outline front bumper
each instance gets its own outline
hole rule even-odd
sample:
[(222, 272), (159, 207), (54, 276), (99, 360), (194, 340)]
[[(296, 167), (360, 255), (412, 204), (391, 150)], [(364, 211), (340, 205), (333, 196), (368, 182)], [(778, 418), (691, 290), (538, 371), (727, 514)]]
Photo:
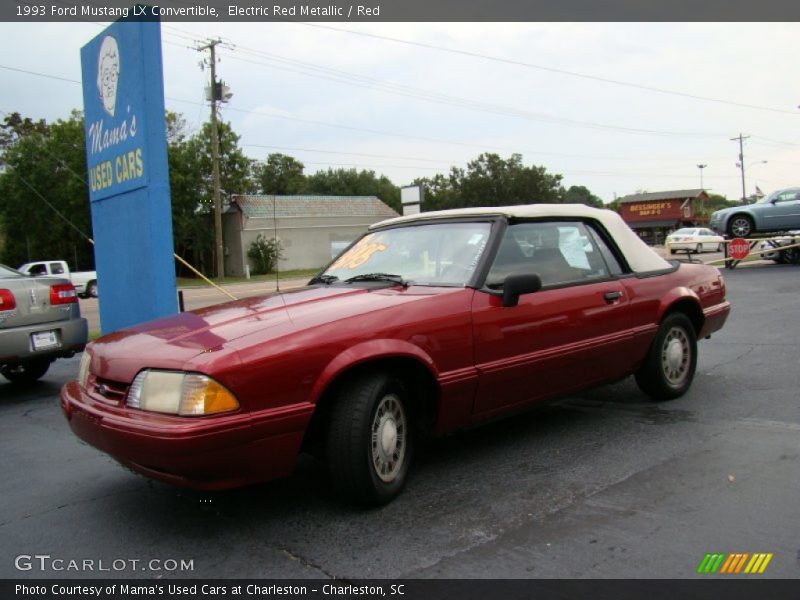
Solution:
[(260, 412), (256, 415), (243, 412), (205, 417), (180, 417), (137, 410), (95, 399), (83, 391), (76, 380), (64, 385), (61, 391), (62, 409), (73, 432), (87, 443), (110, 455), (124, 465), (146, 476), (180, 486), (202, 489), (221, 489), (245, 485), (289, 475), (293, 467), (314, 407), (307, 403)]
[[(66, 320), (40, 323), (34, 325), (0, 329), (0, 364), (13, 364), (39, 358), (56, 358), (64, 356), (71, 356), (84, 349), (88, 339), (88, 325), (85, 318), (75, 318)], [(55, 331), (58, 346), (41, 350), (37, 350), (33, 347), (32, 334), (46, 331)]]

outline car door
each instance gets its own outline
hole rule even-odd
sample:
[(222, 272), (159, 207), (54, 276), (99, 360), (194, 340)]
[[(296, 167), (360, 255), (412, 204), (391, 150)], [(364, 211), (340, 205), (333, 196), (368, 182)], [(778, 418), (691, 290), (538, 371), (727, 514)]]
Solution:
[(777, 231), (793, 229), (800, 227), (800, 190), (786, 190), (775, 197), (770, 206), (767, 206), (763, 212), (764, 226), (764, 231)]
[(707, 229), (699, 229), (699, 235), (702, 245), (703, 251), (717, 251), (719, 243), (715, 234), (711, 230)]
[[(472, 306), (475, 362), (480, 377), (474, 412), (482, 416), (551, 397), (626, 374), (629, 367), (629, 352), (632, 339), (627, 295), (620, 278), (622, 270), (613, 253), (596, 231), (583, 222), (536, 222), (513, 223), (506, 229), (483, 289), (474, 295)], [(516, 307), (504, 307), (501, 296), (494, 293), (508, 274), (539, 274), (544, 285), (539, 291), (521, 296)]]

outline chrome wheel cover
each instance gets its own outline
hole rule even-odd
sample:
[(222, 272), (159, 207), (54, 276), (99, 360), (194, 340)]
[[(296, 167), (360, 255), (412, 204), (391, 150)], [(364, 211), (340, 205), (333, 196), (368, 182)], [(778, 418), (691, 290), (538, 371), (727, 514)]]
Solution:
[(746, 237), (752, 233), (752, 228), (750, 223), (747, 219), (743, 217), (739, 217), (734, 220), (731, 225), (731, 229), (734, 234), (738, 237)]
[(684, 329), (680, 327), (672, 327), (665, 336), (661, 351), (661, 363), (662, 371), (668, 384), (673, 387), (679, 387), (684, 384), (689, 376), (689, 370), (692, 358), (691, 353), (691, 346), (688, 335)]
[(387, 394), (381, 400), (375, 412), (371, 427), (371, 454), (372, 464), (376, 474), (383, 482), (390, 483), (395, 479), (403, 466), (406, 453), (407, 417), (400, 398), (394, 394)]

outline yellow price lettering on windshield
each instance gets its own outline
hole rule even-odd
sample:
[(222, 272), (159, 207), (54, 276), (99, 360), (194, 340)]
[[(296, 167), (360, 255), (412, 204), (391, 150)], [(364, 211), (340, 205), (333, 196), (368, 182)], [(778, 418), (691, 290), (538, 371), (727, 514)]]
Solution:
[(354, 269), (366, 263), (377, 252), (382, 252), (386, 250), (387, 246), (381, 243), (375, 242), (368, 243), (365, 238), (355, 246), (338, 259), (330, 268), (335, 269), (341, 268)]

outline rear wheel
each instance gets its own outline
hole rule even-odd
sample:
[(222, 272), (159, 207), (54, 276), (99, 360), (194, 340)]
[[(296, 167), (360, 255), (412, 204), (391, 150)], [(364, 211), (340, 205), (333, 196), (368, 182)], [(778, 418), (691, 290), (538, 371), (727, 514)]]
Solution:
[(98, 296), (98, 287), (96, 281), (90, 281), (86, 287), (86, 297), (97, 298)]
[(328, 469), (338, 492), (349, 500), (364, 504), (379, 505), (389, 502), (399, 494), (405, 484), (413, 447), (411, 420), (408, 391), (402, 380), (387, 372), (374, 372), (355, 378), (341, 388), (332, 408), (327, 443)]
[(800, 264), (800, 249), (796, 248), (789, 248), (791, 249), (784, 250), (779, 253), (782, 258), (782, 262), (789, 264)]
[(0, 367), (0, 373), (8, 380), (14, 383), (30, 383), (36, 381), (46, 374), (52, 361), (44, 359), (39, 359), (11, 366), (7, 365)]
[(695, 330), (691, 322), (684, 313), (671, 313), (663, 320), (642, 366), (635, 375), (636, 381), (642, 391), (657, 400), (667, 400), (679, 397), (689, 389), (695, 373), (697, 360), (697, 346)]
[(740, 238), (747, 238), (754, 232), (754, 224), (752, 219), (748, 215), (740, 214), (732, 217), (728, 225), (728, 233), (731, 237)]

